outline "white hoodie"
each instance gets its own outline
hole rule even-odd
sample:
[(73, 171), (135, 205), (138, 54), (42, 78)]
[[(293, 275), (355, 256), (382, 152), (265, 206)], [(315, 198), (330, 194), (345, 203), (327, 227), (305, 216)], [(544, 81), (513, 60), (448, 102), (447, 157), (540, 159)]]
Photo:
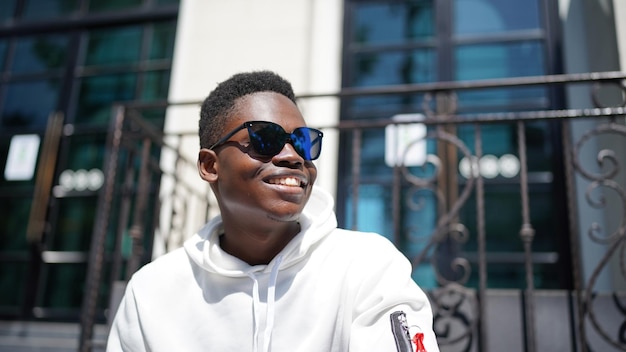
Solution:
[(110, 332), (107, 351), (191, 352), (196, 351), (251, 351), (255, 352), (284, 351), (341, 351), (398, 352), (391, 329), (390, 314), (396, 311), (404, 311), (412, 331), (421, 331), (425, 334), (424, 343), (428, 352), (439, 352), (432, 328), (432, 311), (426, 295), (412, 280), (410, 263), (387, 239), (377, 234), (338, 229), (331, 196), (315, 187), (301, 217), (301, 232), (267, 265), (252, 266), (224, 252), (219, 245), (219, 237), (222, 232), (221, 217), (214, 218), (180, 248), (161, 257), (139, 270), (129, 282)]

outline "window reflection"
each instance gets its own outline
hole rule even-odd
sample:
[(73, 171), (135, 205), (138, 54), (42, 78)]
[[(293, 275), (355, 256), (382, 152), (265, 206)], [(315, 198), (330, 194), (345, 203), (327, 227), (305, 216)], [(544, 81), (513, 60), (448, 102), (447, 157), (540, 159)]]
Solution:
[(6, 59), (7, 43), (7, 41), (5, 40), (0, 40), (0, 67), (4, 67)]
[(63, 198), (58, 200), (59, 204), (59, 213), (63, 214), (62, 221), (57, 222), (57, 227), (54, 232), (54, 236), (50, 236), (48, 247), (50, 250), (61, 251), (88, 251), (95, 218), (96, 218), (97, 196), (87, 197)]
[(75, 123), (83, 123), (106, 124), (110, 117), (112, 104), (116, 102), (132, 100), (134, 98), (136, 81), (136, 75), (128, 73), (124, 74), (103, 76), (84, 78), (80, 84), (80, 88), (77, 114), (75, 118)]
[[(0, 0), (0, 25), (6, 26), (6, 35), (0, 38), (0, 70), (4, 78), (0, 85), (0, 130), (6, 134), (43, 133), (50, 112), (61, 111), (66, 114), (65, 124), (78, 124), (72, 135), (63, 137), (60, 145), (57, 172), (101, 169), (104, 162), (106, 128), (111, 117), (111, 104), (135, 99), (156, 100), (166, 98), (176, 29), (175, 0)], [(0, 221), (0, 308), (3, 314), (17, 316), (37, 306), (47, 319), (75, 319), (82, 300), (87, 264), (74, 258), (59, 257), (59, 264), (42, 263), (35, 277), (30, 269), (38, 266), (42, 258), (29, 250), (25, 231), (33, 197), (34, 179), (25, 181), (7, 181), (0, 177), (4, 196), (0, 202), (0, 211), (4, 215)], [(88, 188), (80, 193), (56, 192), (51, 203), (49, 228), (42, 244), (52, 251), (77, 251), (87, 257), (97, 203), (96, 190)], [(143, 114), (158, 127), (163, 127), (165, 109), (155, 109)], [(0, 143), (0, 165), (5, 165), (10, 137)], [(36, 298), (34, 303), (25, 301), (29, 275), (36, 285), (31, 292)], [(141, 13), (142, 21), (120, 22), (120, 18), (131, 18), (128, 12)], [(103, 288), (103, 302), (98, 309), (105, 309), (108, 288)], [(109, 253), (113, 250), (114, 242), (110, 236), (106, 245)], [(69, 23), (56, 26), (69, 17)], [(14, 24), (18, 31), (14, 31), (8, 23)], [(75, 61), (76, 67), (68, 67)]]
[(398, 3), (368, 3), (358, 6), (355, 10), (353, 19), (352, 38), (352, 42), (361, 44), (392, 43), (396, 43), (421, 39), (428, 39), (434, 35), (434, 24), (433, 5), (431, 0), (424, 0), (420, 1), (413, 1)]
[(142, 0), (89, 0), (89, 12), (99, 12), (119, 10), (126, 10), (139, 7), (142, 3)]
[(141, 96), (142, 100), (148, 101), (152, 101), (162, 99), (167, 97), (169, 87), (170, 71), (160, 71), (148, 72), (143, 75), (143, 88)]
[(455, 64), (456, 80), (488, 79), (497, 78), (531, 76), (543, 75), (545, 72), (545, 64), (543, 48), (542, 44), (537, 41), (525, 41), (521, 42), (502, 44), (494, 44), (472, 45), (459, 46), (455, 51)]
[(17, 39), (12, 69), (14, 73), (25, 73), (40, 72), (52, 69), (62, 68), (65, 64), (67, 59), (68, 44), (69, 40), (67, 36), (43, 36), (39, 37), (30, 37)]
[(106, 141), (105, 135), (99, 135), (94, 137), (93, 135), (76, 135), (69, 138), (69, 149), (68, 162), (63, 169), (70, 170), (79, 170), (81, 169), (88, 170), (96, 168), (102, 168), (104, 161), (104, 157)]
[(174, 22), (166, 22), (164, 23), (158, 23), (153, 26), (153, 31), (151, 43), (150, 59), (171, 59), (173, 55), (174, 42), (175, 38), (175, 31), (176, 27)]
[(45, 291), (40, 295), (38, 304), (42, 307), (53, 308), (71, 308), (79, 306), (82, 299), (84, 283), (86, 277), (87, 267), (83, 263), (75, 264), (49, 264), (44, 267), (45, 272), (43, 285)]
[(433, 50), (425, 49), (408, 52), (389, 52), (367, 53), (355, 54), (354, 61), (351, 86), (363, 87), (372, 86), (431, 82), (435, 80), (436, 76), (436, 64)]
[(513, 1), (509, 0), (456, 0), (454, 3), (454, 11), (453, 20), (455, 34), (465, 34), (494, 33), (518, 30), (535, 29), (540, 28), (540, 11), (538, 5), (538, 0)]
[[(485, 80), (544, 75), (550, 73), (546, 58), (546, 48), (549, 43), (543, 35), (540, 1), (487, 0), (416, 1), (348, 1), (346, 16), (349, 31), (344, 49), (346, 64), (345, 87), (377, 87), (447, 81)], [(394, 239), (403, 252), (411, 258), (423, 248), (416, 244), (434, 228), (440, 203), (435, 197), (402, 190), (398, 204), (404, 204), (395, 215), (386, 206), (390, 202), (392, 171), (384, 162), (385, 137), (381, 131), (365, 131), (361, 135), (359, 200), (355, 210), (351, 199), (352, 185), (339, 187), (338, 202), (338, 216), (346, 225), (390, 235), (394, 229), (390, 228), (392, 215), (398, 217), (401, 235)], [(502, 215), (499, 204), (509, 204), (512, 210), (519, 203), (519, 186), (515, 177), (506, 180), (501, 173), (487, 180), (490, 189), (485, 193), (486, 232), (497, 236), (489, 245), (489, 251), (495, 255), (502, 253), (507, 270), (500, 271), (497, 265), (489, 268), (488, 287), (523, 287), (523, 265), (507, 257), (508, 253), (518, 253), (522, 250), (520, 241), (511, 239), (510, 231), (502, 230), (519, 220), (519, 212)], [(538, 210), (531, 215), (546, 240), (537, 249), (541, 251), (558, 252), (556, 236), (560, 219), (553, 200), (556, 192), (551, 179), (536, 177), (552, 174), (559, 157), (552, 144), (554, 131), (548, 123), (526, 123), (525, 134), (528, 144), (531, 195), (541, 204), (530, 204)], [(546, 87), (527, 86), (456, 91), (456, 112), (462, 114), (538, 110), (555, 106)], [(419, 93), (342, 98), (342, 119), (377, 119), (388, 118), (398, 113), (423, 111), (424, 96)], [(516, 125), (488, 124), (481, 127), (484, 153), (498, 158), (506, 154), (516, 155), (518, 146)], [(549, 281), (558, 275), (560, 262), (545, 264), (536, 272), (544, 288), (561, 287), (562, 280)], [(476, 234), (476, 201), (472, 199), (466, 202), (459, 214), (460, 222), (466, 224), (470, 233)], [(475, 126), (458, 125), (453, 132), (471, 149), (475, 146)], [(422, 283), (435, 283), (431, 266), (415, 268), (414, 277)], [(462, 248), (450, 243), (440, 254), (442, 258), (450, 258), (450, 253), (476, 250), (474, 242)], [(352, 156), (352, 134), (345, 133), (346, 147), (341, 157), (344, 162)], [(459, 161), (461, 154), (441, 154), (451, 164)], [(349, 179), (353, 160), (348, 160), (341, 173)], [(437, 154), (437, 140), (429, 140), (428, 153)], [(404, 205), (408, 201), (421, 206), (411, 210)], [(477, 284), (475, 274), (468, 285)], [(465, 185), (460, 177), (459, 190)]]
[(0, 307), (19, 307), (25, 295), (24, 288), (24, 284), (28, 275), (28, 262), (18, 262), (8, 261), (1, 264), (0, 267)]
[(4, 22), (10, 19), (12, 19), (15, 12), (16, 0), (2, 0), (4, 1), (0, 1), (0, 21)]
[(25, 3), (22, 17), (25, 19), (44, 19), (61, 17), (72, 13), (78, 10), (79, 0), (26, 0)]
[(142, 33), (142, 28), (137, 26), (120, 28), (96, 30), (90, 32), (85, 61), (85, 65), (105, 65), (131, 63), (137, 61), (140, 57)]
[[(6, 85), (6, 92), (4, 98), (4, 105), (2, 113), (2, 127), (45, 127), (50, 113), (55, 110), (58, 102), (60, 83), (58, 80), (43, 80), (45, 81), (21, 82)], [(38, 97), (35, 99), (25, 99), (25, 97)]]
[(159, 5), (178, 4), (181, 1), (179, 0), (156, 0), (156, 3)]

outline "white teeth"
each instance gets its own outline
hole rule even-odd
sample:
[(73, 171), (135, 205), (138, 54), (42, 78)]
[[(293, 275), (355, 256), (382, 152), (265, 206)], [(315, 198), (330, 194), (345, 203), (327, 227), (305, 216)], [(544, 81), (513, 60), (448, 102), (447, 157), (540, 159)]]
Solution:
[(284, 178), (271, 179), (268, 183), (274, 184), (290, 186), (300, 186), (300, 182), (297, 178), (289, 177)]

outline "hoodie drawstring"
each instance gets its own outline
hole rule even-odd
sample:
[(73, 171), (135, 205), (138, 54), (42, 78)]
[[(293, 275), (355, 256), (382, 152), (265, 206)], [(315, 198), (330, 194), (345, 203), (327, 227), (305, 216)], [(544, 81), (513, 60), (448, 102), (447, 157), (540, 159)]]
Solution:
[(258, 284), (258, 280), (256, 278), (253, 273), (249, 272), (248, 275), (253, 281), (253, 290), (252, 294), (253, 298), (253, 303), (254, 317), (253, 315), (254, 325), (253, 348), (253, 352), (258, 352), (258, 333), (260, 324), (259, 320), (259, 316), (258, 309), (260, 304)]
[[(283, 258), (280, 254), (276, 259), (270, 274), (267, 292), (266, 322), (265, 327), (263, 344), (263, 348), (262, 352), (269, 352), (269, 348), (275, 319), (275, 291), (279, 269)], [(247, 274), (253, 281), (253, 290), (252, 294), (253, 298), (254, 322), (253, 351), (258, 352), (258, 339), (260, 327), (260, 315), (258, 309), (260, 308), (259, 287), (258, 280), (254, 274), (251, 272)]]

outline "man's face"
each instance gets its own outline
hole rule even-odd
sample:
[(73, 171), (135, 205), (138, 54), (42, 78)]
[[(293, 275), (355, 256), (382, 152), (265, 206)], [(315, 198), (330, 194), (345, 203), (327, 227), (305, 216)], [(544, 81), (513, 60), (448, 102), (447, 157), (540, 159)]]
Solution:
[[(302, 158), (290, 143), (286, 143), (280, 152), (272, 157), (262, 157), (256, 154), (250, 144), (248, 133), (245, 128), (234, 135), (223, 145), (215, 149), (216, 159), (214, 166), (216, 178), (212, 181), (213, 189), (220, 204), (223, 221), (249, 222), (261, 227), (265, 224), (270, 226), (277, 221), (282, 222), (297, 221), (311, 193), (312, 187), (317, 175), (317, 170), (313, 163)], [(224, 129), (227, 133), (247, 121), (267, 121), (276, 123), (289, 133), (298, 127), (305, 127), (305, 121), (296, 105), (283, 95), (269, 92), (260, 92), (238, 99), (236, 108)]]

